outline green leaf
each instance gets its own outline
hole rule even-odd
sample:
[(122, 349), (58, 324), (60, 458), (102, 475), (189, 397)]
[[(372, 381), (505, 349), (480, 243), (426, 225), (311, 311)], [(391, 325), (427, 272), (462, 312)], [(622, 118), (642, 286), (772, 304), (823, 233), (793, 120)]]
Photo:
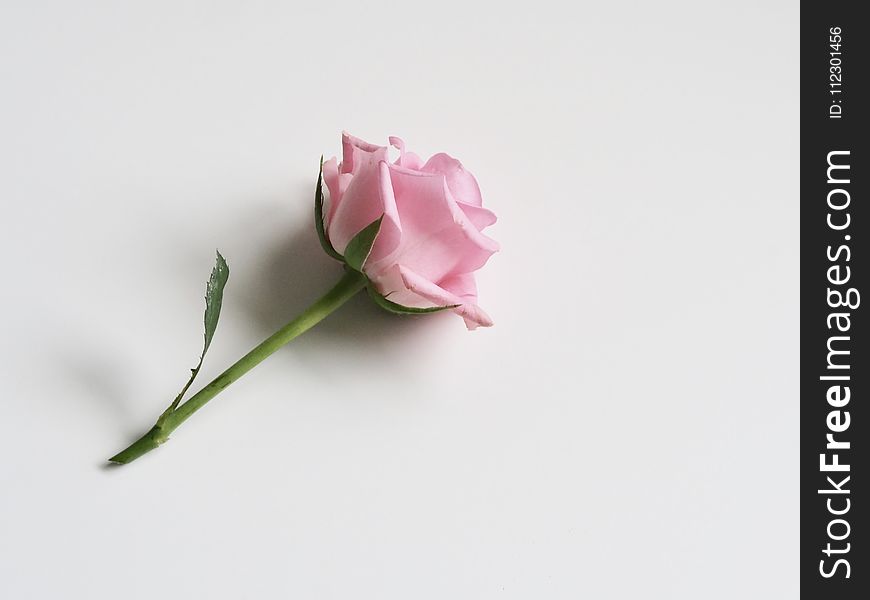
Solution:
[(320, 171), (318, 176), (315, 194), (315, 225), (320, 243), (325, 252), (334, 259), (341, 261), (343, 258), (334, 248), (329, 240), (326, 232), (323, 211), (323, 195), (322, 176), (323, 158), (321, 155), (320, 164)]
[(362, 272), (363, 267), (370, 253), (379, 231), (383, 218), (383, 214), (381, 217), (361, 230), (355, 237), (350, 240), (345, 250), (344, 260), (348, 266), (357, 271)]
[(461, 305), (452, 305), (423, 308), (411, 307), (405, 306), (391, 301), (379, 293), (370, 286), (368, 286), (367, 291), (376, 304), (389, 311), (398, 314), (427, 314), (456, 308)]
[(174, 411), (193, 382), (200, 370), (206, 353), (212, 341), (218, 322), (222, 305), (224, 288), (228, 280), (229, 274), (229, 269), (225, 260), (219, 252), (216, 252), (216, 263), (207, 284), (205, 297), (206, 305), (204, 316), (204, 346), (197, 366), (191, 370), (190, 378), (168, 408), (158, 420), (158, 426), (162, 424), (166, 417)]
[(213, 338), (218, 322), (222, 305), (223, 296), (223, 292), (229, 276), (229, 269), (225, 260), (219, 252), (216, 252), (216, 263), (207, 284), (206, 294), (205, 298), (206, 302), (206, 307), (204, 315), (204, 345), (202, 356), (203, 357), (208, 349)]

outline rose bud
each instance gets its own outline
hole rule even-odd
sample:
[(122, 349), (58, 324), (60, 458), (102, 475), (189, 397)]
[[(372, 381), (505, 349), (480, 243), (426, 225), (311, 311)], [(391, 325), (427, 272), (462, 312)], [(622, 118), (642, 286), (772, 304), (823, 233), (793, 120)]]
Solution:
[[(322, 164), (322, 177), (330, 193), (324, 212), (322, 189), (318, 180), (317, 225), (321, 242), (328, 253), (364, 274), (368, 280), (367, 289), (374, 300), (383, 307), (396, 313), (417, 313), (451, 309), (462, 317), (469, 329), (492, 325), (491, 319), (477, 304), (477, 291), (474, 275), (500, 247), (481, 231), (496, 221), (494, 213), (483, 207), (479, 187), (474, 177), (459, 161), (444, 153), (437, 153), (424, 163), (416, 154), (406, 151), (401, 139), (392, 136), (389, 141), (399, 152), (398, 159), (390, 163), (387, 147), (374, 145), (345, 133), (342, 137), (343, 153), (340, 164), (334, 157)], [(360, 248), (366, 255), (358, 256)]]

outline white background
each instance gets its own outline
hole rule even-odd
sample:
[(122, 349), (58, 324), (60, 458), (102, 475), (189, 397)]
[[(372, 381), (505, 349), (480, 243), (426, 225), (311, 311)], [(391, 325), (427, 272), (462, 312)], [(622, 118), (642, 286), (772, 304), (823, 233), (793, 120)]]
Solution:
[[(0, 11), (0, 254), (2, 261), (0, 311), (0, 598), (224, 598), (413, 599), (476, 598), (795, 598), (798, 590), (798, 7), (796, 2), (304, 2), (4, 2)], [(202, 385), (332, 285), (341, 271), (318, 247), (312, 224), (312, 188), (320, 155), (339, 154), (341, 129), (378, 143), (398, 134), (418, 153), (451, 152), (475, 173), (499, 223), (489, 231), (504, 247), (478, 277), (482, 304), (497, 325), (470, 334), (454, 314), (404, 320), (381, 313), (362, 296), (218, 396), (157, 451), (124, 468), (104, 469), (104, 460), (148, 428), (181, 386), (200, 349), (203, 288), (218, 246), (232, 268), (221, 323), (198, 384)]]

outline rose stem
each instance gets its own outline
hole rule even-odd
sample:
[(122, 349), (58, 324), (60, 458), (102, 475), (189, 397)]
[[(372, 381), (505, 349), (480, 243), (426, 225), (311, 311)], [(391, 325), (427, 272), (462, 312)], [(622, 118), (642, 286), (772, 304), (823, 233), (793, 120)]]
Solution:
[(174, 430), (215, 396), (280, 348), (321, 321), (365, 287), (366, 279), (362, 274), (348, 269), (340, 281), (329, 291), (299, 315), (257, 346), (218, 376), (188, 400), (171, 412), (164, 413), (155, 426), (124, 450), (109, 459), (111, 463), (125, 464), (131, 462), (165, 442)]

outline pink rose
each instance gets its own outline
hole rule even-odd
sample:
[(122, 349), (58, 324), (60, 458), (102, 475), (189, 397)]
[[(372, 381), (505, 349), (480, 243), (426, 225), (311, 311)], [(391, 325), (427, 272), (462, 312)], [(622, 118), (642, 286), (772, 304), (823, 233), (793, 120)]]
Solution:
[[(229, 268), (220, 253), (206, 287), (206, 306), (203, 321), (205, 330), (203, 351), (186, 384), (150, 430), (109, 460), (118, 464), (127, 464), (167, 441), (171, 433), (216, 395), (271, 354), (312, 327), (364, 289), (380, 307), (398, 313), (425, 313), (450, 309), (463, 317), (468, 328), (493, 325), (491, 320), (478, 305), (474, 274), (499, 247), (481, 231), (496, 221), (495, 215), (483, 207), (476, 179), (457, 160), (440, 152), (424, 163), (417, 155), (405, 152), (403, 141), (395, 137), (388, 139), (400, 154), (395, 162), (388, 161), (388, 147), (372, 145), (344, 133), (343, 138), (343, 160), (339, 164), (335, 158), (321, 164), (315, 191), (315, 226), (321, 244), (327, 254), (345, 264), (345, 272), (337, 283), (324, 295), (224, 371), (210, 383), (182, 402), (199, 371), (218, 323)], [(325, 215), (323, 191), (324, 180), (331, 194)]]
[(455, 159), (444, 153), (436, 154), (424, 163), (420, 157), (404, 150), (404, 143), (397, 137), (389, 138), (390, 144), (399, 150), (400, 156), (394, 163), (389, 161), (387, 147), (374, 145), (344, 133), (342, 137), (343, 158), (340, 164), (334, 157), (323, 164), (323, 178), (329, 191), (329, 200), (324, 220), (324, 246), (330, 254), (343, 256), (349, 242), (364, 229), (382, 217), (376, 238), (361, 268), (373, 285), (375, 298), (381, 304), (398, 312), (418, 312), (422, 309), (450, 308), (463, 317), (469, 329), (492, 325), (492, 321), (478, 305), (474, 274), (500, 246), (481, 231), (496, 221), (496, 216), (484, 207), (476, 179)]

